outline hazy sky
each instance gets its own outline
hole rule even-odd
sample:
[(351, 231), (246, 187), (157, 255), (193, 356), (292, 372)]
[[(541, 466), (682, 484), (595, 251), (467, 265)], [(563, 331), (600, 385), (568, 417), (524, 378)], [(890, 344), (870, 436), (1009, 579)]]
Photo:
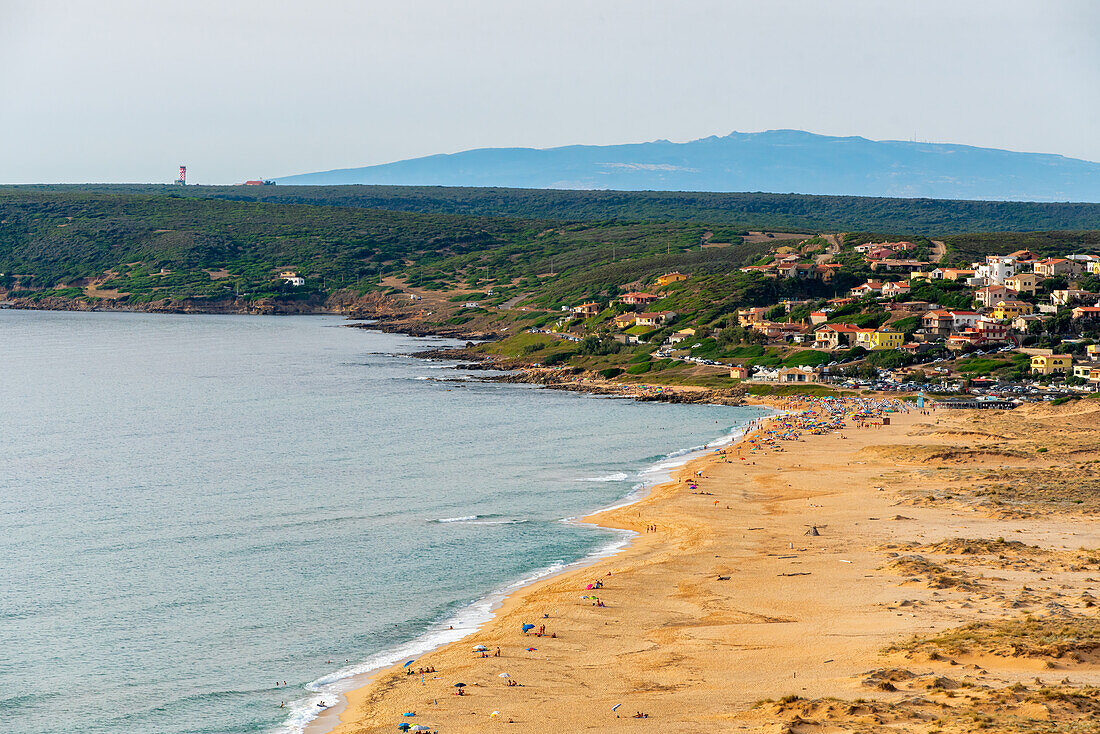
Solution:
[(675, 0), (533, 0), (344, 2), (256, 0), (94, 1), (0, 0), (0, 182), (170, 181), (183, 162), (193, 183), (217, 183), (369, 164), (478, 147), (624, 143), (664, 138), (678, 141), (731, 132), (795, 127), (825, 134), (951, 142), (1066, 155), (1100, 161), (1100, 2), (1015, 1)]

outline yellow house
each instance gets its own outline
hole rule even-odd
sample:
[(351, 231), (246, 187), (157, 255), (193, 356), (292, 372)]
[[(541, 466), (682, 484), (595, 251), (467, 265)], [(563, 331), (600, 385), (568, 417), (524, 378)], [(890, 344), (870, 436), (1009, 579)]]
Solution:
[(1033, 273), (1019, 273), (1011, 277), (1005, 279), (1004, 286), (1020, 293), (1029, 294), (1035, 294), (1042, 279), (1042, 277)]
[(897, 349), (902, 346), (904, 339), (904, 333), (888, 329), (880, 329), (872, 332), (868, 336), (868, 340), (870, 344), (869, 349), (876, 350)]
[(1057, 372), (1064, 373), (1068, 372), (1072, 366), (1072, 359), (1070, 355), (1060, 355), (1053, 354), (1049, 355), (1036, 355), (1031, 357), (1031, 373), (1036, 374), (1045, 375), (1052, 374)]
[(901, 348), (904, 338), (904, 333), (888, 329), (858, 329), (855, 334), (855, 345), (871, 351), (891, 349)]
[(996, 305), (992, 313), (993, 318), (1000, 320), (1009, 320), (1014, 319), (1022, 315), (1027, 315), (1033, 313), (1033, 306), (1027, 302), (1012, 300), (1010, 301), (999, 301)]
[(656, 282), (658, 286), (665, 286), (675, 282), (687, 280), (689, 276), (685, 274), (677, 272), (673, 272), (658, 277)]

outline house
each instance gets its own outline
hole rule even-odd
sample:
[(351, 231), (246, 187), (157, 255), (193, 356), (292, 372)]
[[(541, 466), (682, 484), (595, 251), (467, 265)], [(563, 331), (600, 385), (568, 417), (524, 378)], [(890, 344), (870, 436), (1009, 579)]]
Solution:
[(983, 307), (992, 308), (999, 301), (1013, 299), (1018, 293), (1003, 285), (992, 284), (975, 290), (975, 298)]
[(877, 329), (856, 329), (856, 345), (870, 351), (875, 351), (900, 348), (904, 340), (904, 333), (887, 328)]
[(860, 329), (852, 324), (827, 324), (814, 331), (815, 340), (813, 345), (815, 349), (830, 351), (843, 347), (855, 346), (856, 335)]
[(1038, 290), (1038, 285), (1042, 278), (1034, 273), (1024, 273), (1020, 272), (1008, 278), (1004, 281), (1004, 285), (1008, 288), (1020, 293), (1027, 294), (1033, 294)]
[(764, 307), (752, 307), (745, 309), (739, 309), (737, 313), (739, 326), (744, 327), (751, 327), (753, 324), (764, 320), (764, 315), (768, 309)]
[(810, 317), (811, 325), (817, 326), (824, 323), (828, 320), (830, 311), (828, 310), (824, 310), (820, 311), (814, 311), (810, 313)]
[(950, 335), (953, 330), (954, 319), (949, 311), (941, 310), (933, 310), (924, 314), (922, 318), (922, 331), (925, 335), (933, 337), (946, 337)]
[(1016, 258), (1009, 256), (999, 256), (991, 255), (986, 257), (986, 262), (976, 265), (973, 277), (981, 280), (984, 285), (1004, 285), (1006, 279), (1016, 274), (1019, 268)]
[(1093, 361), (1100, 360), (1100, 344), (1094, 344), (1086, 346), (1086, 353), (1089, 359)]
[(973, 331), (977, 333), (983, 342), (1002, 342), (1007, 340), (1009, 331), (1009, 326), (996, 320), (983, 317), (974, 326), (963, 331)]
[(1031, 357), (1031, 374), (1050, 375), (1048, 374), (1060, 373), (1064, 374), (1070, 371), (1072, 364), (1072, 360), (1070, 355), (1060, 354), (1040, 354)]
[(1031, 325), (1037, 323), (1042, 324), (1042, 315), (1038, 314), (1031, 314), (1029, 315), (1022, 315), (1017, 317), (1012, 320), (1011, 325), (1016, 332), (1023, 333), (1027, 333)]
[(1072, 310), (1072, 318), (1076, 320), (1095, 320), (1100, 319), (1100, 307), (1077, 307)]
[(1034, 262), (1034, 273), (1045, 278), (1073, 275), (1081, 273), (1084, 269), (1082, 264), (1062, 258), (1047, 258), (1047, 259)]
[(775, 269), (779, 276), (787, 278), (795, 278), (801, 280), (813, 279), (815, 268), (814, 264), (802, 263), (782, 264)]
[(1072, 369), (1074, 377), (1079, 377), (1094, 382), (1100, 382), (1100, 368), (1092, 364), (1085, 363), (1074, 365)]
[(623, 303), (629, 305), (646, 305), (655, 301), (660, 300), (661, 296), (643, 292), (629, 292), (620, 296), (618, 300)]
[(783, 306), (786, 313), (790, 314), (792, 310), (807, 306), (815, 301), (809, 300), (801, 300), (785, 298), (780, 300), (777, 305)]
[(975, 276), (975, 271), (973, 270), (949, 268), (941, 269), (942, 275), (942, 279), (954, 281), (962, 280), (964, 281)]
[(828, 299), (827, 302), (830, 306), (835, 307), (839, 307), (843, 306), (848, 305), (857, 301), (858, 299), (850, 297), (842, 297), (840, 298)]
[(656, 281), (658, 286), (666, 286), (672, 283), (687, 280), (689, 275), (677, 272), (672, 272), (658, 277)]
[(1096, 299), (1097, 295), (1086, 290), (1074, 289), (1053, 290), (1050, 297), (1052, 306), (1067, 306), (1079, 301), (1086, 300), (1091, 300)]
[(661, 326), (674, 320), (676, 316), (675, 312), (665, 311), (664, 312), (638, 313), (636, 317), (636, 324), (640, 326), (649, 326), (654, 327)]
[(730, 367), (730, 378), (732, 379), (745, 380), (749, 378), (751, 374), (749, 368), (739, 365), (735, 365)]
[(1029, 250), (1025, 249), (1009, 253), (1009, 257), (1015, 258), (1019, 262), (1028, 261), (1032, 261), (1036, 259), (1034, 254)]
[(906, 311), (913, 313), (921, 313), (938, 308), (938, 304), (934, 304), (926, 301), (907, 301), (895, 305)]
[(778, 277), (775, 271), (775, 267), (773, 264), (746, 266), (740, 268), (740, 272), (750, 274), (754, 273), (773, 278)]
[(967, 327), (975, 326), (981, 318), (981, 314), (973, 311), (969, 311), (949, 310), (953, 320), (953, 330), (957, 331)]
[(669, 343), (673, 344), (677, 344), (687, 339), (694, 337), (696, 333), (695, 328), (686, 328), (675, 331), (668, 339)]
[(881, 294), (884, 297), (895, 297), (909, 293), (911, 289), (908, 284), (900, 281), (895, 282), (887, 282), (882, 285)]
[(818, 381), (818, 374), (809, 368), (803, 368), (793, 367), (778, 370), (778, 381), (781, 383), (809, 383)]
[(848, 292), (852, 296), (858, 298), (881, 295), (883, 284), (878, 281), (870, 280), (859, 286), (853, 288)]
[(858, 245), (853, 248), (856, 252), (864, 254), (872, 254), (881, 251), (885, 251), (891, 254), (904, 251), (912, 248), (914, 243), (906, 241), (901, 241), (897, 242), (867, 243)]
[[(304, 278), (298, 275), (296, 271), (292, 270), (282, 270), (279, 274), (280, 279), (293, 287), (299, 287), (305, 284)], [(163, 268), (161, 274), (165, 274)]]
[(925, 261), (902, 259), (883, 259), (883, 260), (872, 262), (870, 268), (876, 272), (902, 272), (911, 274), (922, 271), (929, 263)]
[(937, 337), (946, 337), (951, 333), (976, 325), (981, 315), (976, 312), (966, 311), (938, 310), (926, 312), (922, 319), (922, 330), (925, 335)]
[(837, 271), (841, 268), (841, 264), (837, 263), (828, 263), (814, 266), (812, 272), (811, 279), (818, 280), (825, 283), (832, 282)]
[(999, 320), (1010, 320), (1022, 315), (1027, 315), (1033, 313), (1034, 307), (1029, 303), (1017, 300), (1004, 300), (997, 302), (992, 313), (993, 318)]
[(783, 322), (761, 321), (751, 325), (752, 330), (765, 336), (770, 339), (781, 339), (794, 336), (805, 333), (808, 329), (806, 325), (798, 323)]
[(615, 316), (612, 320), (612, 322), (615, 327), (621, 330), (632, 327), (636, 321), (636, 314), (630, 313)]
[(999, 343), (1007, 340), (1008, 326), (999, 322), (983, 319), (974, 326), (965, 328), (949, 336), (946, 341), (946, 345), (949, 350), (956, 351), (961, 350), (968, 346), (977, 346), (989, 343)]
[(575, 307), (572, 309), (572, 313), (576, 316), (587, 318), (596, 316), (599, 312), (601, 310), (599, 304), (592, 302), (588, 302)]

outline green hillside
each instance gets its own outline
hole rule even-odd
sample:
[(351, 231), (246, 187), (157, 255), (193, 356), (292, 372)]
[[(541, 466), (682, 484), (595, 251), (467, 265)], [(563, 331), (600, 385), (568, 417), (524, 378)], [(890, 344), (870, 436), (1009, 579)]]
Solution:
[(386, 209), (392, 211), (568, 221), (691, 221), (743, 230), (806, 231), (869, 231), (916, 235), (947, 235), (977, 232), (1100, 229), (1100, 204), (973, 201), (752, 193), (641, 192), (403, 186), (235, 186), (89, 185), (73, 186), (47, 185), (18, 188), (23, 191), (165, 195), (245, 201)]

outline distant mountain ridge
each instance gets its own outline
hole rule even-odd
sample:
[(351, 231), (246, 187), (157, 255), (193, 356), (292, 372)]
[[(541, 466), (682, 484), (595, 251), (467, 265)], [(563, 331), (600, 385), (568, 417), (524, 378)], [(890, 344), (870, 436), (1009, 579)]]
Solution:
[(794, 130), (774, 130), (757, 133), (734, 133), (681, 143), (665, 141), (607, 146), (577, 145), (545, 149), (521, 148), (490, 148), (416, 158), (379, 165), (287, 176), (276, 179), (281, 184), (308, 185), (372, 184), (422, 186), (457, 186), (567, 189), (742, 192), (751, 191), (783, 193), (986, 200), (1100, 202), (1100, 163), (1050, 154), (1028, 153), (952, 144), (876, 141), (860, 137), (832, 137)]

